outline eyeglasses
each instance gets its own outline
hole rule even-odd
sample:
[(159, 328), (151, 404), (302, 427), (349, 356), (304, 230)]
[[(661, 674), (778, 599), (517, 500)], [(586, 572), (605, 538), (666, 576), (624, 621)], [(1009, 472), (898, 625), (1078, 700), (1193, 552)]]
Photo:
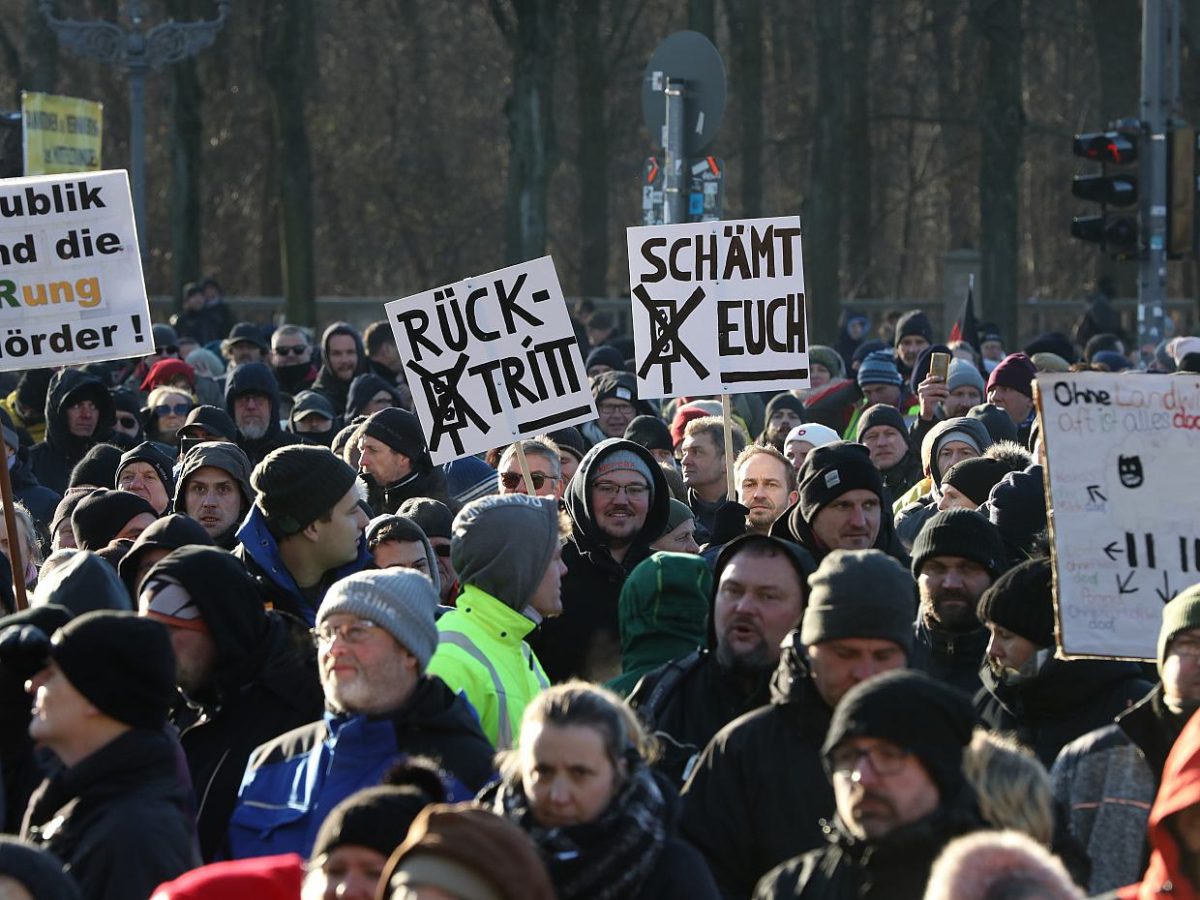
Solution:
[(843, 775), (854, 772), (858, 767), (862, 759), (867, 759), (875, 773), (881, 776), (893, 776), (902, 771), (911, 755), (909, 750), (890, 743), (883, 743), (867, 747), (859, 747), (848, 745), (839, 745), (829, 754), (829, 763), (833, 773)]
[(174, 355), (178, 353), (179, 349), (177, 345), (172, 344), (159, 347), (155, 347), (155, 355)]
[(366, 619), (360, 619), (350, 623), (336, 626), (326, 623), (309, 631), (316, 647), (330, 646), (339, 636), (348, 644), (358, 644), (366, 640), (374, 631), (380, 627), (377, 623)]
[(119, 416), (117, 418), (117, 423), (124, 428), (133, 429), (137, 427), (137, 420), (132, 416)]
[(445, 558), (449, 558), (451, 554), (451, 547), (448, 545), (435, 545), (433, 548), (436, 555)]
[[(524, 484), (524, 480), (521, 473), (505, 472), (500, 474), (500, 479), (504, 487), (510, 490), (513, 490)], [(533, 486), (535, 490), (540, 490), (546, 481), (558, 481), (558, 476), (550, 475), (540, 472), (534, 471), (530, 473)]]
[(629, 417), (633, 416), (635, 409), (631, 404), (620, 402), (622, 403), (602, 403), (597, 406), (598, 413), (603, 416), (610, 417), (616, 417), (618, 416)]
[(181, 403), (177, 404), (162, 404), (154, 406), (154, 412), (159, 416), (164, 416), (172, 413), (177, 416), (186, 416), (193, 408), (191, 404), (187, 403)]
[(289, 346), (273, 348), (273, 352), (279, 356), (288, 356), (290, 355), (301, 356), (310, 349), (307, 345), (298, 345), (294, 346)]
[(610, 482), (601, 481), (593, 484), (592, 489), (597, 495), (608, 498), (613, 498), (623, 491), (630, 500), (640, 500), (648, 495), (649, 489), (648, 485), (636, 483), (627, 485), (620, 485)]

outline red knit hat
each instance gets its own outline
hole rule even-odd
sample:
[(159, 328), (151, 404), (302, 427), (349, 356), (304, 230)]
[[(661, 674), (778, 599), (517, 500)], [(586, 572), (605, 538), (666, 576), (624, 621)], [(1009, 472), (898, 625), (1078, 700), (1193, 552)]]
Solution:
[(181, 375), (186, 379), (190, 388), (195, 389), (195, 373), (193, 367), (180, 359), (162, 359), (151, 368), (141, 384), (140, 389), (146, 393), (161, 385), (172, 386), (173, 379)]
[(1013, 353), (1004, 358), (991, 373), (987, 383), (987, 392), (996, 386), (1005, 386), (1013, 389), (1028, 397), (1032, 397), (1032, 383), (1037, 373), (1035, 366), (1025, 353)]

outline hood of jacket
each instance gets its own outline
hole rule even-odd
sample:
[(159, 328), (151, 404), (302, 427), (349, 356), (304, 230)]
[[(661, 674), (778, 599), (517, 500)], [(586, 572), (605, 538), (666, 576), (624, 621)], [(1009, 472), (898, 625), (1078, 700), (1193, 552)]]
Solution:
[(69, 609), (74, 617), (95, 610), (133, 611), (134, 606), (128, 591), (113, 567), (93, 551), (78, 550), (39, 581), (31, 605), (55, 604)]
[(186, 508), (184, 495), (188, 478), (202, 467), (215, 467), (228, 473), (238, 485), (243, 499), (243, 514), (248, 511), (254, 500), (254, 492), (250, 484), (251, 466), (249, 459), (241, 448), (232, 443), (212, 441), (194, 445), (183, 458), (177, 477), (173, 509), (182, 510)]
[(981, 455), (993, 442), (992, 437), (981, 420), (965, 416), (947, 419), (934, 425), (926, 435), (921, 446), (921, 459), (924, 470), (930, 473), (935, 486), (940, 486), (942, 474), (937, 462), (937, 454), (944, 436), (950, 431), (961, 431), (970, 435), (978, 445)]
[(689, 654), (705, 644), (710, 600), (712, 593), (712, 572), (701, 557), (691, 554), (657, 552), (634, 568), (622, 587), (618, 602), (618, 610), (623, 672), (657, 667), (665, 662)]
[(395, 387), (376, 374), (366, 372), (355, 377), (350, 383), (348, 391), (345, 412), (345, 418), (349, 419), (363, 413), (364, 409), (373, 397), (382, 390), (388, 392), (392, 399), (392, 406), (403, 407), (402, 399)]
[[(73, 462), (81, 458), (91, 446), (104, 439), (114, 427), (116, 419), (116, 407), (111, 395), (102, 380), (81, 370), (68, 368), (61, 371), (51, 380), (45, 403), (46, 442)], [(98, 412), (98, 421), (91, 437), (78, 437), (71, 434), (67, 422), (67, 406), (84, 399), (89, 399), (96, 405)]]
[(173, 551), (189, 545), (212, 546), (213, 540), (198, 522), (182, 514), (174, 513), (157, 520), (141, 533), (118, 564), (118, 572), (136, 606), (140, 584), (135, 581), (142, 557), (147, 551), (156, 550)]
[(670, 510), (670, 488), (658, 463), (649, 450), (634, 442), (618, 438), (609, 438), (595, 445), (584, 457), (564, 493), (563, 502), (572, 523), (572, 534), (582, 550), (596, 550), (606, 546), (606, 539), (595, 521), (588, 487), (595, 469), (604, 457), (617, 450), (625, 450), (635, 454), (645, 462), (653, 478), (653, 496), (643, 525), (633, 540), (633, 544), (647, 546), (658, 538), (665, 528)]
[(1183, 859), (1184, 850), (1180, 846), (1173, 827), (1172, 817), (1186, 809), (1200, 804), (1200, 716), (1193, 715), (1181, 732), (1170, 752), (1163, 770), (1161, 784), (1148, 818), (1148, 835), (1151, 852), (1150, 863), (1141, 884), (1122, 891), (1120, 896), (1140, 900), (1156, 900), (1167, 895), (1174, 900), (1195, 900), (1200, 894), (1200, 887), (1192, 883)]
[[(346, 321), (333, 322), (326, 328), (321, 337), (321, 365), (313, 387), (328, 396), (336, 390), (338, 403), (331, 397), (336, 415), (343, 415), (345, 400), (348, 395), (348, 387), (354, 378), (368, 372), (368, 362), (362, 338), (358, 331)], [(357, 363), (350, 379), (343, 380), (336, 376), (328, 364), (330, 338), (337, 335), (346, 335), (352, 337), (356, 345)]]
[(280, 417), (280, 400), (278, 384), (269, 366), (261, 362), (249, 362), (238, 366), (227, 375), (225, 392), (226, 410), (230, 416), (236, 420), (234, 409), (234, 401), (243, 394), (256, 393), (266, 395), (270, 401), (270, 414), (265, 438), (273, 436), (281, 432)]
[(261, 663), (259, 652), (269, 630), (268, 617), (255, 583), (239, 560), (229, 552), (213, 547), (187, 546), (174, 551), (154, 565), (147, 573), (144, 584), (158, 577), (175, 581), (185, 589), (198, 609), (216, 648), (214, 671), (218, 689), (238, 687), (249, 681)]
[(778, 705), (808, 703), (815, 699), (827, 712), (827, 718), (831, 719), (832, 712), (820, 697), (813, 684), (810, 665), (801, 642), (799, 627), (788, 633), (781, 643), (780, 659), (770, 683), (771, 703)]

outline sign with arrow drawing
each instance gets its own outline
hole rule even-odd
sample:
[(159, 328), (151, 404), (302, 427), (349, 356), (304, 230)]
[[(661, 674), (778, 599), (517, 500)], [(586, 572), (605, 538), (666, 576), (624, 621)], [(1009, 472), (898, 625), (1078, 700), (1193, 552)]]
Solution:
[(1183, 589), (1200, 581), (1200, 520), (1190, 503), (1200, 489), (1200, 376), (1130, 375), (1088, 372), (1037, 376), (1037, 400), (1045, 459), (1059, 649), (1060, 655), (1154, 660), (1163, 605)]

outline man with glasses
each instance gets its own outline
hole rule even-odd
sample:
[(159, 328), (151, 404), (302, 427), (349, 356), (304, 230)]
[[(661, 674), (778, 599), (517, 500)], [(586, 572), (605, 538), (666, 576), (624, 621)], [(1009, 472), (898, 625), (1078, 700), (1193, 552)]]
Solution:
[(1200, 706), (1200, 585), (1191, 586), (1163, 606), (1157, 657), (1160, 682), (1143, 700), (1116, 717), (1115, 723), (1092, 731), (1064, 747), (1050, 771), (1056, 800), (1070, 814), (1067, 823), (1071, 833), (1085, 849), (1092, 863), (1088, 892), (1091, 897), (1137, 881), (1144, 869), (1148, 814), (1159, 786), (1166, 757), (1186, 722)]
[(281, 390), (294, 396), (303, 390), (310, 389), (317, 376), (317, 369), (312, 360), (312, 348), (307, 333), (297, 325), (286, 324), (278, 327), (271, 336), (270, 363)]
[(314, 630), (320, 676), (327, 711), (323, 719), (283, 735), (259, 747), (250, 758), (230, 825), (229, 844), (234, 859), (293, 852), (308, 858), (320, 824), (333, 807), (356, 790), (379, 783), (388, 769), (407, 756), (428, 756), (438, 760), (448, 779), (449, 800), (470, 800), (491, 776), (493, 747), (481, 731), (477, 717), (465, 700), (426, 670), (439, 641), (433, 613), (438, 599), (429, 578), (408, 569), (359, 572), (336, 583), (325, 597)]
[(518, 441), (506, 448), (498, 464), (499, 495), (528, 494), (518, 456), (518, 447), (523, 451), (530, 471), (534, 495), (560, 500), (565, 486), (562, 479), (559, 449), (546, 439), (540, 439)]
[(904, 670), (882, 674), (849, 690), (837, 706), (821, 752), (832, 784), (837, 812), (827, 847), (811, 851), (775, 868), (759, 882), (755, 898), (887, 896), (890, 900), (921, 900), (933, 863), (945, 845), (958, 836), (984, 827), (962, 769), (964, 750), (971, 740), (975, 717), (967, 696), (919, 672)]
[(609, 371), (589, 379), (599, 419), (585, 424), (580, 428), (584, 438), (593, 444), (609, 438), (621, 438), (630, 422), (639, 414), (655, 414), (649, 405), (638, 401), (636, 390), (636, 378), (633, 373), (622, 371)]
[(284, 431), (281, 426), (279, 389), (272, 370), (263, 362), (247, 362), (237, 367), (229, 374), (226, 387), (226, 408), (237, 428), (237, 443), (254, 465), (262, 461), (271, 451), (287, 445), (299, 443), (299, 439)]
[(622, 586), (632, 569), (652, 552), (650, 546), (663, 532), (668, 521), (670, 494), (665, 477), (651, 453), (639, 444), (621, 439), (608, 439), (593, 447), (584, 458), (564, 494), (563, 504), (571, 521), (571, 534), (562, 555), (568, 569), (562, 584), (563, 614), (544, 623), (529, 641), (552, 681), (559, 682), (575, 676), (601, 682), (620, 674), (618, 602)]

